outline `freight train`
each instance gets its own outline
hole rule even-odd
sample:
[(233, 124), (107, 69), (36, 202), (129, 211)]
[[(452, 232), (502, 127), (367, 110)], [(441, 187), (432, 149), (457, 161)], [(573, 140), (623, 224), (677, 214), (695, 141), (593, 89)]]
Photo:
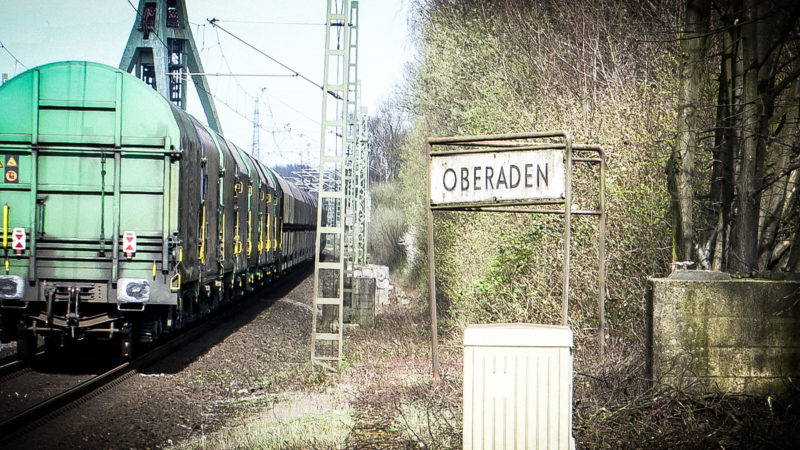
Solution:
[(69, 61), (45, 65), (24, 72), (0, 86), (0, 207), (2, 211), (2, 246), (0, 266), (0, 341), (17, 341), (19, 354), (29, 359), (37, 350), (40, 336), (47, 352), (83, 340), (101, 339), (119, 343), (123, 356), (129, 356), (134, 345), (151, 343), (284, 274), (313, 257), (317, 215), (315, 199), (159, 95), (155, 90), (127, 72), (96, 63)]

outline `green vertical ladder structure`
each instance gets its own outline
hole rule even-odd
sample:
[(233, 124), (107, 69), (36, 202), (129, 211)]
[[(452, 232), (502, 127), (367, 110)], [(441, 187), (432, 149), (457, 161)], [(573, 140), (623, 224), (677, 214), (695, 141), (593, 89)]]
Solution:
[(327, 0), (327, 7), (323, 92), (319, 182), (313, 304), (311, 361), (335, 370), (341, 361), (343, 340), (344, 280), (348, 263), (345, 252), (347, 204), (346, 179), (349, 154), (353, 152), (355, 131), (351, 117), (356, 101), (356, 67), (357, 59), (354, 55), (357, 44), (358, 2)]
[(212, 96), (191, 31), (186, 10), (185, 0), (140, 0), (137, 10), (137, 14), (124, 52), (119, 65), (119, 69), (132, 73), (158, 91), (161, 95), (174, 103), (182, 109), (186, 110), (187, 81), (190, 75), (194, 83), (209, 126), (220, 134), (221, 127)]
[(358, 184), (357, 175), (359, 171), (358, 143), (360, 135), (360, 81), (358, 81), (358, 47), (357, 37), (358, 10), (356, 4), (356, 9), (351, 10), (351, 34), (348, 46), (349, 50), (348, 67), (348, 99), (345, 167), (344, 174), (345, 190), (344, 255), (345, 259), (344, 314), (346, 322), (353, 319), (348, 314), (352, 307), (352, 279), (357, 261), (358, 248), (357, 233), (359, 226), (357, 222), (358, 214), (357, 210), (358, 200)]
[(359, 117), (358, 138), (356, 144), (355, 184), (356, 190), (355, 194), (356, 200), (355, 204), (356, 212), (355, 216), (354, 237), (355, 248), (354, 253), (354, 260), (356, 265), (362, 265), (367, 264), (367, 240), (370, 209), (369, 190), (369, 153), (367, 129), (367, 107), (359, 107)]
[[(367, 122), (367, 115), (366, 108), (360, 106), (360, 94), (357, 103), (357, 113), (353, 113), (351, 117), (352, 126), (355, 131), (351, 138), (351, 145), (347, 148), (353, 150), (348, 155), (347, 190), (347, 210), (345, 255), (352, 264), (347, 267), (346, 276), (351, 277), (356, 267), (367, 263), (366, 239), (367, 231), (368, 167)], [(349, 293), (346, 288), (345, 294)], [(360, 92), (360, 85), (357, 92)]]

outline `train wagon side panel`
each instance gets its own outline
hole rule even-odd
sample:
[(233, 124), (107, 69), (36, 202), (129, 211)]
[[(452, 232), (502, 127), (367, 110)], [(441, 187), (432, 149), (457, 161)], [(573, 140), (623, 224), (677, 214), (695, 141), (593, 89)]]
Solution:
[(214, 280), (221, 272), (218, 258), (220, 251), (220, 219), (218, 221), (220, 196), (220, 190), (224, 188), (224, 184), (220, 182), (221, 165), (224, 161), (210, 130), (191, 117), (192, 130), (186, 130), (185, 133), (196, 132), (198, 138), (200, 163), (196, 174), (199, 193), (198, 201), (194, 206), (194, 212), (191, 211), (191, 205), (186, 206), (187, 212), (197, 215), (197, 242), (187, 244), (197, 247), (197, 259), (200, 266), (200, 280), (204, 282)]
[(265, 173), (263, 165), (253, 157), (250, 157), (258, 175), (257, 206), (257, 210), (255, 213), (255, 230), (257, 237), (257, 249), (258, 265), (260, 270), (264, 270), (270, 261), (268, 258), (269, 253), (266, 248), (266, 227), (269, 220), (269, 200), (272, 194), (272, 190), (270, 185), (270, 181)]
[(233, 272), (235, 268), (234, 251), (235, 212), (234, 205), (234, 187), (237, 174), (236, 164), (225, 140), (213, 132), (211, 135), (216, 145), (219, 155), (220, 164), (218, 176), (216, 182), (218, 186), (217, 211), (217, 244), (218, 248), (217, 257), (221, 272), (226, 273)]

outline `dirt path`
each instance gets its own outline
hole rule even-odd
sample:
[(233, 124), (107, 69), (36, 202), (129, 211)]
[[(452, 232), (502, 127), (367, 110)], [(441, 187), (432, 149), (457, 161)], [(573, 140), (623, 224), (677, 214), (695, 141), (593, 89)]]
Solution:
[(459, 447), (460, 443), (460, 397), (454, 387), (460, 384), (460, 365), (443, 352), (444, 385), (431, 385), (428, 339), (422, 312), (397, 304), (378, 314), (375, 327), (346, 332), (344, 365), (338, 374), (311, 366), (309, 351), (313, 276), (307, 275), (291, 289), (274, 292), (240, 306), (241, 312), (218, 328), (202, 336), (169, 359), (155, 365), (50, 422), (43, 431), (22, 441), (0, 443), (3, 448), (383, 448)]

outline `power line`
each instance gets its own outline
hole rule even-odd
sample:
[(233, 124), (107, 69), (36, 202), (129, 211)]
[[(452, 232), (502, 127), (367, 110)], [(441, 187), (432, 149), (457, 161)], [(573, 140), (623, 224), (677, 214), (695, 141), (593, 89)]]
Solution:
[(28, 67), (12, 54), (10, 50), (0, 41), (0, 48), (3, 48), (11, 57), (15, 62), (15, 64), (19, 64), (27, 70), (28, 70)]
[[(237, 115), (248, 122), (257, 126), (261, 129), (273, 135), (274, 138), (275, 133), (282, 131), (281, 129), (277, 128), (269, 129), (258, 123), (235, 107), (231, 105), (214, 94), (204, 90), (202, 87), (198, 86), (197, 87), (210, 95), (216, 100)], [(296, 137), (303, 140), (312, 145), (319, 145), (318, 142), (313, 141), (304, 135), (297, 135)], [(277, 153), (284, 159), (288, 159), (281, 148), (280, 148), (275, 141)], [(280, 102), (285, 104), (285, 103), (273, 96), (269, 94), (267, 94)], [(287, 131), (290, 135), (291, 135), (291, 131)], [(294, 110), (301, 114), (298, 110)], [(286, 105), (292, 108), (287, 103)]]
[(294, 107), (288, 103), (282, 100), (269, 92), (265, 92), (265, 93), (285, 106), (299, 114), (316, 125), (321, 126), (319, 121), (310, 117), (298, 109)]
[[(207, 91), (198, 85), (195, 86), (199, 89), (202, 90), (212, 96), (217, 101), (225, 106), (237, 115), (247, 121), (263, 130), (271, 133), (276, 130), (269, 130), (246, 115), (234, 107), (212, 93)], [(281, 156), (285, 158), (282, 151), (278, 147), (278, 152)]]
[[(310, 83), (321, 90), (325, 90), (323, 86), (319, 84), (283, 63), (235, 35), (216, 23), (218, 19), (213, 18), (207, 21), (213, 26), (223, 31), (235, 39), (262, 55), (284, 68), (295, 74), (297, 76)], [(333, 93), (329, 93), (332, 95), (337, 96)]]
[[(268, 95), (290, 109), (296, 112), (316, 125), (321, 126), (320, 122), (310, 117), (298, 109), (267, 91), (263, 91)], [(221, 42), (219, 39), (218, 32), (217, 29), (217, 46), (219, 49), (220, 55), (223, 61), (230, 72), (233, 72), (226, 56), (222, 48)], [(247, 95), (252, 96), (241, 84), (234, 74), (234, 79), (238, 87)], [(254, 47), (235, 36), (230, 35), (249, 46), (255, 50), (274, 60), (274, 59), (270, 57)], [(286, 76), (293, 77), (302, 77), (308, 81), (308, 79), (304, 77), (297, 72), (290, 69), (288, 69), (294, 73)], [(210, 21), (215, 28), (222, 29), (225, 33), (231, 34), (228, 31), (217, 25), (215, 25)]]
[[(215, 26), (215, 32), (217, 39), (216, 45), (212, 46), (218, 49), (220, 58), (229, 72), (228, 74), (220, 74), (220, 76), (232, 76), (239, 90), (247, 96), (252, 98), (256, 98), (243, 86), (238, 78), (239, 74), (234, 74), (232, 68), (221, 43), (218, 32), (219, 31)], [(316, 125), (320, 125), (318, 121), (310, 117), (301, 111), (267, 91), (262, 89), (262, 92), (267, 94), (275, 100), (289, 108)], [(236, 114), (251, 124), (255, 121), (238, 109), (214, 94), (209, 94)], [(286, 158), (281, 147), (275, 139), (275, 133), (280, 131), (277, 127), (271, 131), (260, 124), (256, 125), (271, 134), (278, 154), (285, 159)], [(318, 145), (318, 143), (312, 141), (304, 136), (297, 136), (312, 145)], [(297, 73), (283, 75), (287, 77), (294, 77), (299, 76)]]
[(325, 23), (299, 22), (291, 22), (269, 21), (240, 20), (232, 19), (217, 19), (213, 19), (217, 22), (239, 23), (250, 24), (260, 24), (279, 25), (283, 25), (316, 26), (325, 26)]
[[(217, 30), (217, 42), (215, 47), (219, 48), (221, 58), (228, 69), (229, 73), (225, 74), (221, 73), (203, 73), (202, 75), (211, 76), (229, 76), (234, 78), (236, 84), (242, 92), (249, 96), (252, 96), (239, 81), (237, 77), (244, 76), (289, 77), (299, 77), (311, 83), (322, 90), (322, 86), (317, 84), (308, 78), (248, 43), (215, 23), (217, 19), (207, 20), (212, 26), (225, 32), (229, 35), (293, 73), (289, 75), (267, 74), (240, 74), (234, 73), (223, 51)], [(249, 117), (227, 102), (216, 95), (207, 91), (197, 84), (195, 87), (205, 92), (217, 101), (225, 106), (241, 118), (274, 135), (278, 130), (277, 129), (269, 130)], [(318, 122), (290, 105), (274, 96), (270, 95), (276, 100), (285, 105), (313, 123), (318, 124)], [(205, 24), (202, 24), (203, 28), (202, 39), (202, 49), (209, 51), (213, 48), (206, 48), (205, 41)], [(142, 21), (142, 15), (130, 0), (127, 0), (128, 4), (136, 11), (137, 17)], [(162, 45), (167, 49), (168, 47), (156, 32), (152, 30), (153, 34)], [(283, 158), (287, 159), (279, 147), (275, 141), (277, 153)], [(183, 76), (200, 75), (200, 73), (182, 73)], [(306, 136), (298, 136), (312, 144), (314, 144)], [(190, 22), (191, 25), (196, 25), (199, 33), (201, 24)]]
[(243, 77), (297, 77), (293, 74), (270, 74), (248, 73), (220, 73), (198, 72), (180, 72), (178, 73), (172, 72), (167, 74), (173, 76), (183, 75), (196, 76), (202, 75), (207, 77), (211, 76), (220, 77), (225, 77), (229, 76), (236, 77), (242, 76)]
[[(277, 148), (278, 144), (275, 136), (278, 129), (275, 123), (275, 119), (270, 104), (264, 96), (258, 97), (261, 99), (266, 107), (269, 114), (270, 120), (275, 130), (271, 133), (276, 146)], [(310, 140), (303, 132), (292, 133), (292, 127), (287, 127), (286, 132), (295, 137), (305, 141), (308, 145), (319, 146), (319, 142)], [(285, 105), (306, 118), (313, 121), (314, 120), (306, 116), (300, 111), (293, 108), (289, 105), (267, 92), (267, 88), (262, 88), (261, 92), (284, 104)], [(313, 123), (319, 125), (318, 121)]]
[[(215, 28), (215, 32), (217, 39), (217, 45), (219, 49), (220, 56), (225, 65), (228, 69), (229, 72), (233, 72), (229, 62), (224, 52), (219, 36), (219, 30)], [(260, 123), (253, 119), (249, 119), (243, 114), (236, 110), (237, 114), (254, 124), (257, 128), (266, 130)], [(274, 138), (275, 128), (271, 132), (277, 153), (283, 158), (286, 159), (281, 148)], [(250, 96), (252, 95), (242, 85), (239, 80), (238, 77), (234, 76), (234, 80), (239, 89), (247, 95)], [(257, 96), (251, 96), (257, 100)]]

